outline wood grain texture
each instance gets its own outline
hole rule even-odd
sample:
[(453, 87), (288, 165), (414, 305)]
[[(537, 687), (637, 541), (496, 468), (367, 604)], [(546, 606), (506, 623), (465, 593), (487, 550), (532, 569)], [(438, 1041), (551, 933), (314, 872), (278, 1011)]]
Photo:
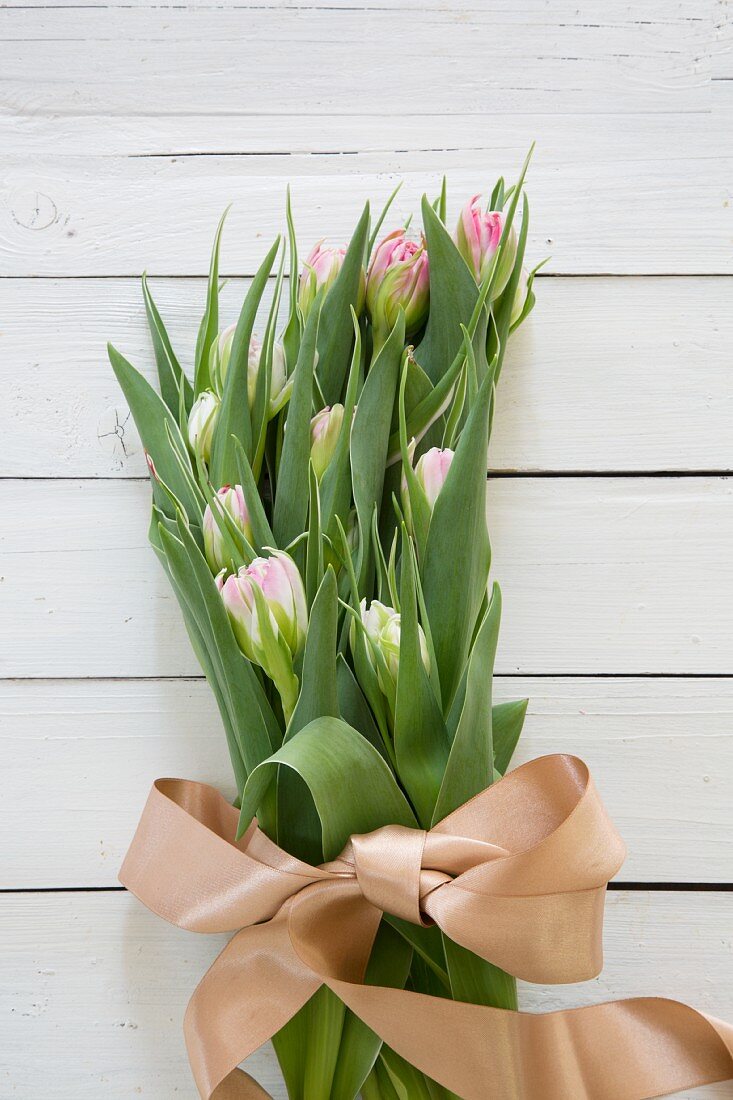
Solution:
[[(113, 886), (152, 780), (166, 774), (212, 783), (231, 798), (234, 792), (219, 716), (207, 685), (203, 680), (155, 681), (81, 681), (0, 681), (0, 741), (8, 789), (0, 806), (0, 831), (5, 839), (0, 889)], [(528, 713), (515, 764), (546, 753), (569, 752), (587, 761), (610, 813), (627, 845), (629, 855), (617, 878), (622, 882), (720, 882), (729, 878), (733, 823), (728, 777), (733, 769), (733, 680), (599, 679), (497, 678), (496, 699), (529, 698)]]
[[(194, 986), (225, 941), (221, 936), (199, 936), (173, 929), (145, 910), (133, 897), (121, 892), (84, 895), (11, 896), (4, 898), (0, 914), (0, 941), (5, 979), (0, 990), (3, 1042), (0, 1051), (0, 1074), (4, 1095), (22, 1100), (51, 1096), (56, 1100), (97, 1100), (101, 1096), (169, 1098), (194, 1095), (181, 1030), (183, 1011)], [(700, 1009), (724, 1017), (733, 1015), (733, 894), (680, 895), (661, 892), (618, 893), (608, 895), (605, 941), (606, 965), (600, 978), (582, 985), (544, 990), (522, 985), (519, 1001), (524, 1009), (543, 1011), (652, 992), (683, 999)], [(273, 1057), (264, 1049), (253, 1060), (258, 1076), (271, 1090), (278, 1079)], [(730, 1084), (681, 1093), (682, 1100), (716, 1100), (730, 1096)], [(284, 1100), (285, 1092), (279, 1087), (275, 1098)]]
[[(538, 125), (533, 119), (530, 132), (519, 133), (514, 123), (509, 147), (500, 134), (491, 148), (461, 151), (450, 146), (424, 151), (355, 153), (348, 156), (314, 154), (232, 156), (100, 157), (48, 155), (5, 157), (0, 194), (0, 274), (7, 276), (72, 276), (158, 274), (206, 274), (214, 227), (225, 206), (234, 203), (222, 249), (222, 271), (227, 274), (253, 274), (275, 232), (284, 228), (284, 200), (287, 181), (292, 184), (298, 231), (305, 250), (326, 234), (336, 242), (349, 239), (366, 196), (379, 209), (399, 180), (405, 181), (394, 207), (395, 222), (418, 209), (421, 194), (437, 195), (443, 174), (450, 175), (450, 222), (468, 196), (491, 187), (499, 172), (515, 176)], [(528, 181), (533, 211), (527, 254), (532, 264), (550, 255), (547, 272), (578, 274), (733, 273), (733, 259), (728, 243), (733, 217), (730, 201), (730, 156), (724, 134), (708, 122), (701, 133), (677, 132), (660, 163), (642, 132), (634, 142), (632, 126), (619, 134), (615, 126), (597, 120), (583, 129), (575, 146), (553, 151), (553, 135), (546, 132)], [(675, 120), (666, 125), (675, 133)]]
[[(9, 8), (5, 15), (1, 64), (4, 99), (16, 114), (143, 114), (174, 115), (265, 108), (271, 113), (304, 113), (303, 86), (308, 86), (307, 113), (349, 115), (362, 109), (365, 93), (372, 114), (463, 112), (486, 114), (493, 111), (534, 113), (540, 100), (546, 112), (586, 113), (601, 95), (605, 112), (709, 110), (713, 35), (712, 7), (703, 12), (693, 2), (677, 3), (671, 17), (663, 0), (646, 0), (643, 16), (625, 4), (615, 9), (599, 0), (507, 7), (495, 1), (456, 12), (441, 4), (417, 12), (398, 4), (381, 7), (377, 19), (370, 7), (354, 6), (145, 7), (127, 8)], [(407, 41), (421, 63), (408, 69), (394, 63), (396, 42)]]
[[(405, 182), (393, 212), (400, 220), (449, 175), (451, 221), (464, 198), (517, 170), (532, 140), (539, 141), (528, 184), (532, 207), (529, 259), (551, 256), (536, 312), (509, 355), (490, 460), (493, 471), (599, 476), (507, 478), (488, 484), (495, 568), (505, 599), (497, 695), (532, 699), (518, 759), (564, 750), (586, 758), (630, 850), (621, 880), (688, 884), (730, 881), (733, 685), (731, 660), (733, 493), (724, 477), (608, 477), (607, 473), (724, 472), (731, 468), (731, 281), (733, 270), (733, 22), (728, 1), (455, 0), (361, 0), (356, 4), (263, 0), (6, 0), (0, 14), (0, 473), (0, 549), (0, 678), (0, 698), (3, 772), (1, 888), (82, 887), (80, 893), (0, 895), (0, 1095), (25, 1100), (193, 1096), (180, 1027), (185, 1001), (222, 941), (175, 932), (122, 893), (83, 891), (111, 885), (152, 778), (174, 772), (228, 787), (229, 766), (215, 706), (193, 658), (174, 599), (147, 543), (148, 489), (139, 444), (105, 359), (109, 337), (149, 374), (151, 360), (138, 286), (128, 276), (161, 275), (154, 288), (184, 360), (192, 347), (214, 226), (232, 199), (221, 270), (234, 277), (251, 275), (283, 220), (285, 185), (291, 181), (301, 245), (347, 238), (367, 194), (378, 207), (401, 177)], [(583, 987), (523, 990), (524, 1007), (542, 1010), (639, 993), (675, 996), (732, 1019), (731, 892), (613, 892), (609, 894), (605, 974)], [(271, 1051), (260, 1052), (255, 1071), (277, 1099), (286, 1100)], [(729, 1084), (690, 1091), (683, 1100), (721, 1100), (732, 1093)], [(232, 318), (242, 286), (238, 278), (223, 290), (225, 320)]]
[[(733, 600), (730, 582), (730, 543), (733, 526), (733, 483), (725, 478), (527, 478), (489, 480), (487, 504), (494, 551), (493, 573), (503, 587), (505, 614), (497, 667), (499, 673), (731, 674), (730, 628)], [(149, 491), (147, 481), (7, 481), (0, 483), (0, 507), (5, 518), (0, 553), (4, 614), (0, 622), (1, 675), (5, 677), (110, 676), (186, 676), (200, 673), (168, 583), (147, 542)]]
[[(674, 279), (555, 278), (538, 281), (535, 313), (513, 338), (499, 392), (499, 404), (489, 461), (492, 471), (729, 470), (731, 466), (731, 363), (733, 359), (733, 316), (728, 309), (733, 279)], [(0, 407), (1, 477), (127, 477), (147, 474), (141, 448), (104, 350), (108, 338), (153, 382), (155, 371), (138, 281), (100, 278), (80, 281), (0, 279), (0, 386), (5, 397)], [(158, 279), (150, 282), (180, 358), (191, 368), (197, 326), (206, 291), (202, 279)], [(222, 291), (222, 325), (235, 320), (247, 284), (233, 279)]]

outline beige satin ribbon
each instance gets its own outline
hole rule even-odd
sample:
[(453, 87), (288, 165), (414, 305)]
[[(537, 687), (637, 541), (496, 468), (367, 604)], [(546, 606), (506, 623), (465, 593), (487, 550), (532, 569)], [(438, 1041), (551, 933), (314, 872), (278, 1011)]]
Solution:
[(154, 785), (119, 879), (153, 911), (177, 926), (201, 932), (238, 931), (197, 986), (187, 1010), (184, 1027), (194, 1077), (203, 1100), (265, 1100), (269, 1095), (237, 1066), (281, 1029), (324, 983), (393, 1049), (430, 1077), (467, 1100), (641, 1100), (733, 1077), (733, 1028), (674, 1001), (640, 998), (539, 1015), (507, 1011), (361, 983), (383, 911), (420, 924), (436, 923), (451, 939), (522, 979), (540, 983), (570, 983), (595, 977), (601, 968), (604, 889), (623, 861), (625, 850), (600, 801), (586, 766), (577, 758), (559, 755), (540, 758), (515, 770), (427, 832), (392, 825), (351, 839), (337, 861), (312, 868), (283, 851), (252, 824), (240, 842), (235, 841), (238, 813), (211, 786), (180, 780), (160, 780)]

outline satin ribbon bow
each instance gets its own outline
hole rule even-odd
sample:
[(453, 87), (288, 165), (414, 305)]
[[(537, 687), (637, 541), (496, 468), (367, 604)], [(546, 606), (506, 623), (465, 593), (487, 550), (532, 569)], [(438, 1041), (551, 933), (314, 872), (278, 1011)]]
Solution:
[(279, 1031), (324, 983), (385, 1042), (424, 1073), (467, 1100), (641, 1100), (733, 1076), (733, 1028), (671, 1000), (641, 998), (539, 1015), (479, 1006), (363, 983), (365, 969), (383, 912), (416, 924), (435, 924), (451, 939), (521, 979), (542, 983), (568, 983), (592, 978), (601, 970), (603, 904), (606, 885), (624, 861), (624, 847), (605, 812), (586, 766), (577, 758), (561, 755), (539, 758), (519, 768), (454, 812), (428, 832), (391, 825), (351, 839), (338, 859), (316, 868), (285, 853), (253, 824), (237, 843), (238, 812), (210, 786), (181, 780), (160, 780), (153, 786), (119, 880), (151, 910), (179, 927), (201, 932), (238, 931), (195, 989), (183, 1025), (194, 1078), (203, 1100), (254, 1100), (269, 1095), (237, 1066)]

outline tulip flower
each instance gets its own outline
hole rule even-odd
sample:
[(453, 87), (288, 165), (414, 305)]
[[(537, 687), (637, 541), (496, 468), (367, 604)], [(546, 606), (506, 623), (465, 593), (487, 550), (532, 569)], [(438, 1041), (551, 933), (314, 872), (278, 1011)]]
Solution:
[(429, 307), (429, 264), (424, 238), (420, 243), (407, 239), (403, 228), (388, 234), (376, 248), (367, 277), (366, 304), (375, 332), (376, 351), (387, 338), (397, 319), (400, 308), (405, 312), (406, 335), (411, 336), (421, 328), (427, 318)]
[(515, 292), (510, 319), (510, 327), (515, 326), (520, 318), (527, 299), (529, 288), (529, 274), (524, 265), (521, 270), (520, 277)]
[[(276, 341), (273, 346), (268, 411), (268, 419), (272, 419), (288, 401), (292, 387), (292, 380), (287, 379), (286, 363), (284, 349), (281, 343)], [(250, 342), (248, 358), (248, 373), (247, 380), (248, 402), (250, 410), (254, 409), (259, 371), (264, 364), (261, 357), (262, 345), (257, 336), (253, 335)]]
[[(478, 282), (482, 282), (493, 262), (501, 241), (505, 223), (505, 214), (500, 211), (482, 211), (479, 204), (480, 195), (476, 195), (466, 204), (461, 212), (455, 235), (455, 241), (457, 248)], [(506, 286), (515, 262), (517, 246), (516, 233), (512, 225), (507, 238), (503, 243), (492, 290), (492, 297), (497, 297)]]
[[(387, 699), (393, 712), (398, 677), (401, 630), (401, 616), (395, 609), (376, 600), (372, 601), (368, 609), (365, 598), (360, 605), (361, 619), (368, 639), (367, 656), (376, 674), (380, 689)], [(421, 656), (426, 672), (430, 673), (430, 662), (424, 632), (418, 623), (419, 640)], [(351, 632), (352, 649), (354, 645), (356, 627), (352, 623)]]
[[(418, 460), (414, 468), (417, 481), (425, 496), (431, 514), (437, 498), (444, 484), (454, 457), (454, 451), (448, 448), (442, 449), (434, 447), (423, 454)], [(404, 515), (408, 530), (412, 531), (412, 512), (409, 493), (406, 479), (403, 472), (401, 484), (401, 496)]]
[(188, 423), (188, 434), (190, 446), (204, 461), (209, 462), (214, 433), (220, 405), (220, 400), (214, 392), (206, 390), (201, 392), (190, 411)]
[[(321, 240), (314, 246), (305, 262), (299, 281), (298, 305), (305, 321), (319, 291), (323, 288), (328, 292), (341, 270), (347, 250), (343, 248), (324, 247)], [(356, 309), (357, 315), (362, 311), (364, 296), (364, 274), (362, 269), (360, 287)]]
[(303, 650), (307, 628), (307, 606), (303, 582), (294, 561), (283, 551), (273, 551), (269, 557), (258, 557), (249, 566), (240, 568), (238, 573), (225, 578), (223, 572), (216, 579), (239, 646), (246, 657), (262, 668), (275, 684), (282, 699), (285, 715), (288, 720), (297, 700), (298, 681), (293, 671), (293, 659)]
[[(275, 341), (273, 345), (268, 414), (268, 419), (272, 419), (284, 405), (289, 397), (291, 386), (288, 382), (284, 350), (281, 342)], [(217, 340), (212, 346), (212, 356), (210, 366), (210, 374), (220, 393), (223, 388), (228, 368), (236, 325), (233, 324), (221, 332)], [(257, 385), (261, 365), (262, 343), (254, 333), (251, 338), (248, 353), (247, 394), (250, 411), (254, 407)]]
[(327, 406), (313, 417), (310, 424), (311, 438), (311, 445), (310, 456), (316, 477), (320, 481), (334, 454), (342, 427), (344, 415), (344, 406), (338, 403), (331, 406)]
[[(216, 574), (230, 563), (231, 557), (226, 547), (227, 543), (222, 528), (226, 526), (226, 521), (219, 511), (216, 516), (209, 503), (206, 508), (203, 520), (203, 532), (205, 555), (212, 572)], [(221, 507), (228, 515), (250, 544), (254, 541), (250, 520), (241, 485), (230, 486), (226, 485), (218, 491), (217, 498)]]

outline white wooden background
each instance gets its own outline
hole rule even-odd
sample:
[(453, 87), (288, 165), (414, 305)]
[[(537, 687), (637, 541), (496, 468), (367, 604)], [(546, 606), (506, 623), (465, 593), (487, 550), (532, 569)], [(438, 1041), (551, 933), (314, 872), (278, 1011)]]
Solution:
[[(302, 241), (346, 238), (365, 194), (382, 201), (400, 177), (406, 181), (395, 210), (401, 217), (448, 172), (453, 203), (517, 168), (531, 139), (539, 142), (528, 185), (533, 205), (530, 258), (552, 257), (538, 286), (538, 309), (517, 340), (505, 370), (487, 494), (496, 565), (506, 602), (498, 695), (532, 697), (521, 756), (566, 749), (586, 757), (629, 848), (629, 858), (608, 898), (605, 971), (598, 980), (576, 988), (521, 990), (524, 1007), (543, 1009), (638, 993), (676, 996), (733, 1020), (733, 567), (733, 381), (733, 36), (728, 5), (710, 0), (336, 0), (184, 0), (171, 7), (138, 0), (6, 0), (0, 10), (0, 677), (2, 768), (0, 896), (0, 1096), (9, 1100), (194, 1097), (179, 1026), (187, 996), (220, 943), (167, 928), (116, 887), (116, 872), (152, 778), (175, 773), (230, 786), (219, 721), (184, 635), (177, 608), (146, 541), (149, 496), (140, 447), (104, 355), (108, 337), (148, 373), (152, 367), (137, 278), (146, 266), (178, 349), (190, 355), (215, 220), (234, 201), (223, 249), (226, 317), (282, 219), (285, 182), (290, 181)], [(273, 1061), (265, 1050), (257, 1060), (261, 1079), (282, 1098)], [(689, 1091), (688, 1098), (732, 1096), (733, 1085)]]

